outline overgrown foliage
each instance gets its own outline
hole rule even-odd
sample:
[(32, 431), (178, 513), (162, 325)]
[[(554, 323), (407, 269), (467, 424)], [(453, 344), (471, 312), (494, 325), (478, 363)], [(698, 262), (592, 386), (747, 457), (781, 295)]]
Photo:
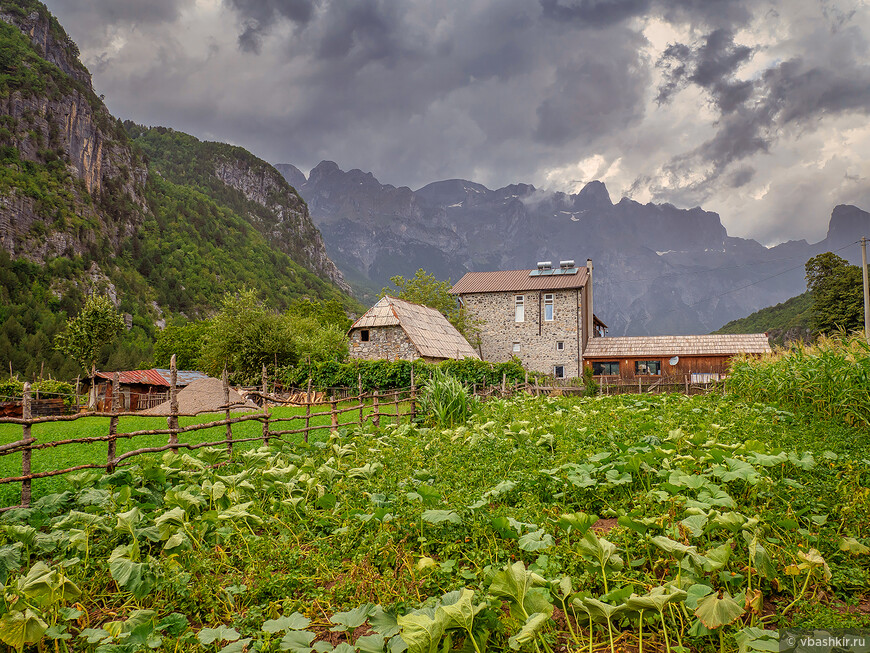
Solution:
[(4, 599), (0, 604), (0, 637), (8, 646), (131, 652), (149, 649), (323, 653), (429, 653), (435, 651), (552, 651), (564, 646), (574, 650), (774, 650), (781, 627), (869, 627), (868, 617), (853, 608), (870, 587), (867, 470), (859, 462), (870, 455), (864, 431), (804, 420), (786, 410), (719, 397), (661, 397), (531, 398), (488, 402), (469, 422), (442, 430), (410, 425), (337, 432), (308, 444), (273, 440), (271, 447), (247, 450), (228, 462), (222, 450), (164, 455), (106, 476), (90, 471), (68, 476), (69, 490), (38, 498), (31, 509), (8, 511), (0, 519), (0, 569)]
[(314, 363), (344, 360), (348, 354), (347, 338), (341, 327), (328, 319), (335, 310), (334, 305), (319, 311), (311, 302), (294, 304), (301, 313), (290, 311), (282, 313), (272, 310), (259, 300), (255, 291), (247, 289), (225, 297), (219, 312), (204, 324), (197, 365), (199, 369), (213, 376), (219, 376), (225, 367), (237, 383), (255, 383), (260, 379), (263, 366), (273, 375), (277, 367), (292, 365), (302, 360)]
[[(333, 361), (314, 362), (310, 364), (306, 361), (299, 364), (279, 370), (279, 377), (285, 385), (298, 388), (305, 387), (310, 377), (314, 388), (322, 390), (338, 387), (357, 388), (360, 378), (364, 391), (381, 390), (410, 387), (412, 368), (416, 383), (421, 385), (437, 370), (442, 370), (468, 386), (475, 384), (493, 386), (502, 383), (503, 378), (509, 384), (523, 383), (527, 373), (518, 360), (502, 363), (493, 363), (470, 358), (460, 360), (447, 360), (434, 364), (421, 361), (354, 360), (341, 363)], [(537, 374), (531, 373), (529, 378), (533, 379)]]
[(758, 358), (746, 356), (733, 359), (727, 385), (729, 390), (747, 399), (775, 403), (820, 417), (837, 419), (849, 424), (870, 427), (870, 344), (861, 336), (822, 337), (813, 345), (797, 344), (791, 349), (778, 351), (774, 355)]

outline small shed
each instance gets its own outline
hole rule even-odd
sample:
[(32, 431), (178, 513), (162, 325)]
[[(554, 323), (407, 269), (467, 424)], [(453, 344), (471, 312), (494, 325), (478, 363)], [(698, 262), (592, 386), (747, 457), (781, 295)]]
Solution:
[[(170, 387), (171, 372), (167, 369), (155, 368), (143, 370), (119, 371), (120, 410), (137, 411), (153, 407), (167, 400)], [(112, 382), (115, 372), (97, 371), (94, 380), (96, 388), (96, 402), (98, 409), (110, 411), (112, 407)], [(196, 371), (177, 371), (176, 387), (182, 388), (199, 379), (209, 378), (206, 374)]]
[(478, 354), (442, 313), (432, 308), (391, 297), (384, 296), (351, 326), (348, 332), (351, 358), (381, 360), (411, 360), (422, 359), (428, 362), (438, 362), (446, 359), (479, 358)]
[(583, 355), (585, 366), (592, 367), (594, 376), (610, 380), (652, 380), (664, 378), (687, 380), (693, 383), (705, 383), (722, 379), (726, 376), (730, 359), (739, 354), (763, 355), (772, 352), (767, 335), (763, 333), (752, 334), (622, 337), (591, 338)]

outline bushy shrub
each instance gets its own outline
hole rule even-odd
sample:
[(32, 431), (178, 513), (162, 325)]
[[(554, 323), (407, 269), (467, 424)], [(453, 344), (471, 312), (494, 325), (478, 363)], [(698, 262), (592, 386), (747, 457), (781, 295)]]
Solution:
[[(494, 363), (467, 358), (462, 360), (448, 360), (433, 364), (420, 361), (353, 360), (344, 362), (330, 361), (306, 363), (282, 368), (279, 372), (279, 378), (286, 387), (304, 388), (310, 378), (315, 389), (322, 390), (337, 387), (356, 387), (361, 376), (363, 391), (403, 388), (411, 386), (411, 370), (414, 370), (415, 383), (421, 385), (437, 370), (443, 370), (467, 385), (499, 385), (504, 376), (509, 384), (525, 381), (526, 372), (518, 361)], [(534, 377), (535, 373), (529, 373), (529, 377)]]

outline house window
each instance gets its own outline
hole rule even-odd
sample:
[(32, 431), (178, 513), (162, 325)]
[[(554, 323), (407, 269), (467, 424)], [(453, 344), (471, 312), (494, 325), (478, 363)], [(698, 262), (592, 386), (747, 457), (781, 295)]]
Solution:
[(564, 366), (560, 365), (556, 365), (558, 366), (554, 366), (554, 374), (555, 378), (565, 378), (564, 370)]
[(651, 360), (649, 361), (635, 361), (635, 375), (661, 375), (661, 362), (657, 360)]
[(619, 361), (596, 361), (592, 363), (593, 375), (597, 376), (604, 375), (619, 375)]
[(370, 333), (368, 329), (363, 329), (360, 333), (360, 338), (362, 342), (368, 342), (370, 339)]
[(524, 295), (515, 295), (515, 322), (524, 322)]
[(518, 342), (513, 342), (512, 349), (513, 353), (519, 353), (521, 349), (520, 347), (520, 343)]
[(564, 351), (564, 341), (557, 341), (556, 344), (556, 350), (559, 351)]
[(544, 321), (554, 321), (554, 294), (544, 294)]

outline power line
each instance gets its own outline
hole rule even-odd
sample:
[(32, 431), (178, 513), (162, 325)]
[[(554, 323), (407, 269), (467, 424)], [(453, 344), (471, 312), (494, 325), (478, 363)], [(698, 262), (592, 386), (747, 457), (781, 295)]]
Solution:
[[(804, 265), (798, 265), (770, 276), (734, 289), (726, 291), (718, 295), (715, 295), (688, 305), (688, 307), (693, 307), (705, 302), (742, 290), (782, 275), (794, 270), (804, 267)], [(841, 251), (858, 243), (860, 241), (855, 241), (831, 252), (833, 253)]]

